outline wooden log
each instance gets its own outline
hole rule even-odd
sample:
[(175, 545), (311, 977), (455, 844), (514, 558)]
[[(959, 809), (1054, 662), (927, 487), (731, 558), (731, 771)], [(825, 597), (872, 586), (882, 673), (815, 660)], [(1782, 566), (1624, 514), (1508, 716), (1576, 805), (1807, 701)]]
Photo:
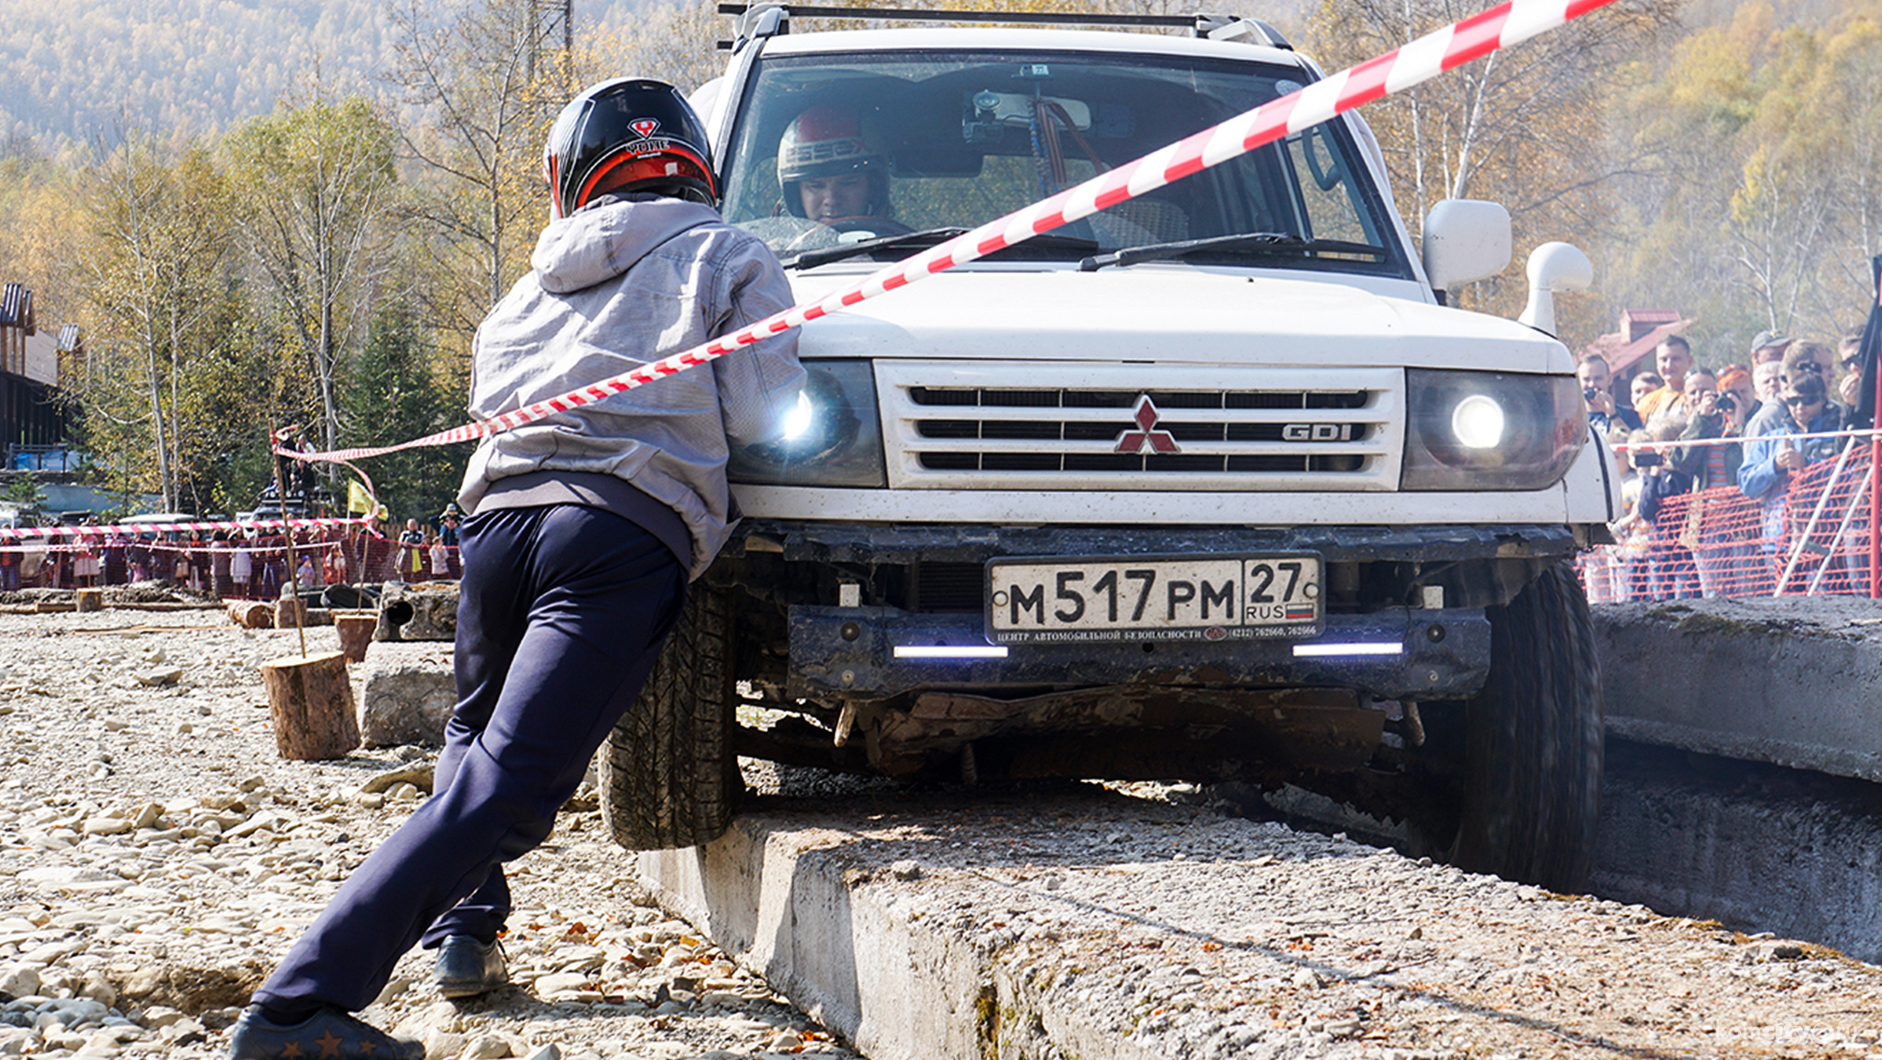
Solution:
[(372, 611), (334, 611), (333, 618), (342, 651), (348, 661), (354, 663), (363, 662), (378, 622), (377, 612)]
[(41, 599), (34, 602), (34, 613), (62, 613), (77, 611), (77, 604), (72, 601)]
[(91, 612), (103, 610), (104, 605), (104, 595), (102, 589), (94, 588), (82, 588), (75, 591), (76, 608), (77, 612)]
[(309, 761), (341, 758), (361, 744), (360, 728), (344, 656), (337, 651), (306, 656), (290, 656), (263, 663), (261, 669), (268, 696), (277, 749), (283, 759)]
[(272, 606), (265, 601), (231, 600), (226, 605), (229, 616), (236, 625), (246, 629), (265, 629), (273, 627), (274, 613)]
[(275, 602), (273, 620), (274, 628), (283, 629), (305, 628), (309, 624), (306, 619), (307, 606), (298, 598), (283, 597)]

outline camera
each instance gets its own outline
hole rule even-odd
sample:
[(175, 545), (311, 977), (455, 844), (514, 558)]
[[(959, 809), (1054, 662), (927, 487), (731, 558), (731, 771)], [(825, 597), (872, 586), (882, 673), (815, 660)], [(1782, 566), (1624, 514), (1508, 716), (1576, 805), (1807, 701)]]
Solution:
[(1585, 401), (1592, 403), (1597, 398), (1600, 393), (1599, 388), (1587, 387), (1582, 390)]
[(1631, 456), (1631, 462), (1636, 468), (1661, 466), (1663, 462), (1661, 454), (1649, 451), (1636, 453)]
[(1729, 392), (1722, 391), (1717, 394), (1716, 401), (1716, 408), (1722, 412), (1729, 413), (1735, 410), (1737, 403), (1735, 396)]

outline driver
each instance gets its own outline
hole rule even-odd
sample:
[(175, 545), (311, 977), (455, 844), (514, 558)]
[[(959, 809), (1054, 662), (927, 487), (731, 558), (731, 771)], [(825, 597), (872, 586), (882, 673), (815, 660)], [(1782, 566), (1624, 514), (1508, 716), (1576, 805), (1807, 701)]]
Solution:
[(778, 174), (785, 209), (791, 214), (827, 226), (869, 228), (881, 234), (905, 232), (907, 228), (893, 221), (889, 193), (890, 160), (864, 132), (861, 116), (856, 109), (838, 104), (822, 104), (805, 110), (788, 126), (779, 143)]

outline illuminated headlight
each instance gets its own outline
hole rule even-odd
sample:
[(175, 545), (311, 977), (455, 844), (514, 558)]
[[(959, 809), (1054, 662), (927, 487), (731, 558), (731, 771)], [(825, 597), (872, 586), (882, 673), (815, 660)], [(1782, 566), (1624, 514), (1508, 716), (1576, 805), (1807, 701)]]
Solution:
[(1533, 490), (1559, 482), (1588, 438), (1586, 418), (1577, 383), (1573, 377), (1507, 373), (1408, 369), (1406, 373), (1409, 413), (1401, 488), (1410, 491)]
[(728, 478), (733, 483), (847, 487), (885, 487), (886, 472), (872, 366), (868, 361), (825, 361), (805, 363), (808, 379), (796, 403), (785, 414), (777, 441), (734, 449), (728, 464)]

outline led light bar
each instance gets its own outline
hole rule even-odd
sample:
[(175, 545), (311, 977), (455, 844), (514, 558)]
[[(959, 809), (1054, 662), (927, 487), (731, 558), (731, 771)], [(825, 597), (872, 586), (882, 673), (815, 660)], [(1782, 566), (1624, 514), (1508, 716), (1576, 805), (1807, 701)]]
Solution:
[(967, 645), (956, 646), (940, 645), (896, 645), (892, 651), (895, 658), (959, 659), (979, 659), (1006, 658), (1009, 653), (1007, 646)]
[(1381, 656), (1401, 655), (1405, 652), (1401, 642), (1378, 642), (1368, 643), (1354, 642), (1350, 643), (1327, 643), (1297, 644), (1293, 646), (1293, 654), (1297, 657)]

